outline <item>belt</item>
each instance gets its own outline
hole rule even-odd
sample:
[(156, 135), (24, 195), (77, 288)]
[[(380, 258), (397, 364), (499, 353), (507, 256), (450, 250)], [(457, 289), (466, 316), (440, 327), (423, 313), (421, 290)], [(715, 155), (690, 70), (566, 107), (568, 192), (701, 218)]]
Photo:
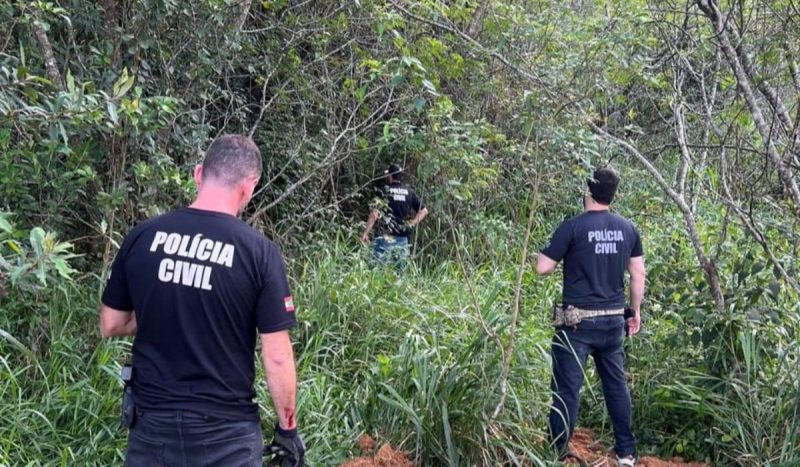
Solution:
[(582, 309), (570, 305), (565, 308), (560, 304), (555, 304), (553, 310), (553, 327), (570, 326), (577, 326), (583, 319), (588, 318), (611, 316), (624, 315), (624, 308), (593, 310)]
[(595, 310), (591, 310), (576, 308), (579, 314), (582, 318), (586, 318), (607, 316), (624, 315), (624, 308), (615, 309)]
[(390, 243), (392, 243), (402, 238), (408, 238), (408, 235), (402, 235), (388, 234), (384, 234), (380, 236), (386, 241)]

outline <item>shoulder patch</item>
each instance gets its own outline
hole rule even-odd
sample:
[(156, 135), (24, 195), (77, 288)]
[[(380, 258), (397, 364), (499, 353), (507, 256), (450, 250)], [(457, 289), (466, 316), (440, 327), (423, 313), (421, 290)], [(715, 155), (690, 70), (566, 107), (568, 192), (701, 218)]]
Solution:
[(295, 308), (293, 302), (293, 298), (290, 294), (290, 296), (284, 297), (285, 312), (289, 313), (294, 312)]

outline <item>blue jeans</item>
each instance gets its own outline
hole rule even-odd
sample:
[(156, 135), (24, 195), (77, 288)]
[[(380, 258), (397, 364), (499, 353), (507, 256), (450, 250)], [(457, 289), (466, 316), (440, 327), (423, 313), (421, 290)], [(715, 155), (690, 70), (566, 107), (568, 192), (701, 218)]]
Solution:
[(409, 250), (408, 237), (404, 236), (397, 236), (384, 235), (375, 237), (374, 246), (374, 253), (375, 257), (379, 263), (384, 264), (391, 262), (396, 267), (398, 271), (404, 271), (406, 267), (409, 254)]
[(579, 408), (579, 395), (584, 379), (583, 368), (588, 355), (592, 355), (601, 381), (606, 405), (614, 429), (615, 443), (614, 449), (618, 456), (636, 455), (636, 440), (632, 432), (632, 404), (625, 377), (623, 343), (625, 322), (623, 316), (612, 316), (585, 319), (574, 329), (570, 327), (559, 328), (554, 336), (552, 345), (553, 375), (551, 385), (553, 400), (549, 420), (551, 438), (561, 455), (565, 454), (576, 424)]
[(255, 421), (235, 421), (214, 419), (190, 412), (182, 411), (148, 411), (140, 414), (129, 434), (125, 466), (130, 467), (143, 467), (176, 466), (183, 467), (206, 466), (242, 466), (253, 467), (263, 465), (263, 442), (259, 422)]

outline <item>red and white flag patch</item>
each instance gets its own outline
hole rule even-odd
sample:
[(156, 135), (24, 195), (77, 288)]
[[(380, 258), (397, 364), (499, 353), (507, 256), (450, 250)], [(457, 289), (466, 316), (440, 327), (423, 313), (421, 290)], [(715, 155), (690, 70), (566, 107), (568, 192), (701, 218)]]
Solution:
[(288, 312), (294, 312), (295, 308), (293, 302), (293, 297), (291, 296), (286, 296), (288, 297), (284, 297), (285, 311)]

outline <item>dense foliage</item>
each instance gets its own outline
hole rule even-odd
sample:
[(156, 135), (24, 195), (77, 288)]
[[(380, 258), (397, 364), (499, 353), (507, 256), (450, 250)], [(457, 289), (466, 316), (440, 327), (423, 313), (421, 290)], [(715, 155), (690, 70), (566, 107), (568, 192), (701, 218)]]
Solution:
[[(559, 291), (559, 277), (537, 279), (530, 269), (531, 255), (560, 220), (579, 211), (584, 179), (592, 167), (610, 162), (624, 177), (616, 210), (638, 224), (645, 242), (648, 271), (644, 332), (626, 344), (641, 451), (703, 459), (722, 465), (794, 465), (800, 461), (800, 225), (800, 5), (794, 0), (532, 0), (180, 1), (171, 0), (11, 0), (0, 4), (0, 465), (107, 465), (121, 462), (125, 432), (118, 426), (118, 368), (130, 350), (128, 340), (102, 340), (96, 330), (96, 308), (106, 269), (126, 231), (137, 222), (192, 199), (191, 170), (212, 138), (223, 133), (251, 134), (264, 153), (264, 180), (244, 218), (283, 246), (289, 258), (301, 325), (295, 335), (300, 374), (300, 418), (312, 465), (333, 464), (353, 454), (356, 436), (367, 431), (408, 451), (423, 465), (545, 465), (553, 460), (543, 433), (549, 401), (549, 339), (547, 310)], [(414, 267), (402, 278), (371, 266), (357, 239), (377, 177), (388, 162), (403, 163), (432, 212), (413, 239)], [(591, 369), (580, 423), (611, 437), (598, 386)], [(265, 431), (271, 424), (268, 394), (259, 387)]]

